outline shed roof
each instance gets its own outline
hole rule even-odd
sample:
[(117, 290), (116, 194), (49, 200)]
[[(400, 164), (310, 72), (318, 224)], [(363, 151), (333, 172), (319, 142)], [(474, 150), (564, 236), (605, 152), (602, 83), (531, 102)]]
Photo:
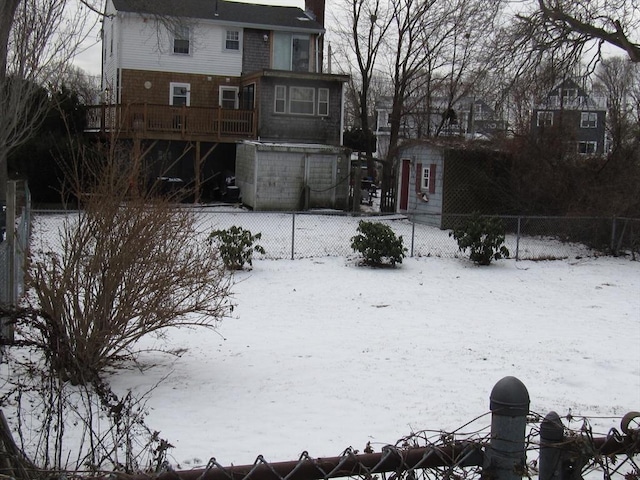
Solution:
[(307, 30), (311, 32), (323, 32), (324, 28), (308, 14), (299, 8), (245, 3), (220, 0), (112, 0), (114, 6), (117, 11), (144, 14), (212, 20), (224, 23), (242, 24), (256, 28), (287, 28), (295, 30)]

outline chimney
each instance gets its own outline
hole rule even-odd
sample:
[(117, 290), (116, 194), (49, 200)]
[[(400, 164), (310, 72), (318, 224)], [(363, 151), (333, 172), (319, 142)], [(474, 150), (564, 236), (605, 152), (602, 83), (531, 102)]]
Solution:
[(305, 0), (305, 11), (312, 13), (312, 18), (318, 22), (324, 28), (325, 12), (325, 0)]
[[(325, 0), (305, 0), (305, 11), (309, 16), (320, 24), (324, 29), (325, 13)], [(323, 72), (324, 42), (324, 36), (320, 36), (317, 43), (316, 42), (317, 51), (315, 56), (317, 63), (315, 71), (319, 72)]]

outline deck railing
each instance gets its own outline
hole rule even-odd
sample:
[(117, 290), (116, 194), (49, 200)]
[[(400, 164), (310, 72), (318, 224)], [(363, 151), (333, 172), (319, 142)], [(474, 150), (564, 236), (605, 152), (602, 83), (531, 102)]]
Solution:
[(108, 132), (116, 132), (121, 135), (130, 135), (153, 136), (154, 134), (173, 135), (184, 137), (245, 138), (255, 138), (257, 129), (255, 112), (251, 110), (245, 110), (227, 109), (219, 107), (195, 107), (146, 104), (131, 104), (127, 105), (100, 105), (87, 107), (87, 129), (91, 131)]

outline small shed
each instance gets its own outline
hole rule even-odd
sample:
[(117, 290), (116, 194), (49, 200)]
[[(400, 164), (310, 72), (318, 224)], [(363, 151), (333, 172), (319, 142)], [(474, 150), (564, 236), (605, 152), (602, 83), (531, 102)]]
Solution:
[(310, 144), (270, 143), (255, 141), (245, 141), (237, 145), (236, 157), (235, 181), (242, 197), (242, 203), (256, 211), (290, 211), (322, 208), (344, 210), (348, 208), (350, 163), (348, 150), (342, 147)]
[(416, 221), (445, 229), (456, 225), (456, 216), (477, 212), (489, 214), (505, 213), (509, 211), (512, 198), (510, 186), (510, 161), (508, 155), (483, 142), (468, 141), (460, 142), (429, 140), (406, 142), (399, 148), (400, 174), (398, 180), (398, 212), (407, 214)]

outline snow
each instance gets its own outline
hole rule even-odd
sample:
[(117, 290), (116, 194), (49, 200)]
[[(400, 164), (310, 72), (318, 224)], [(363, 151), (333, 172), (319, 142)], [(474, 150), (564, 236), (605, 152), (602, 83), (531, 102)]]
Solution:
[[(213, 456), (223, 465), (252, 463), (260, 453), (269, 461), (296, 460), (304, 450), (314, 457), (335, 456), (350, 446), (362, 450), (369, 440), (376, 451), (413, 431), (425, 429), (452, 431), (488, 411), (489, 395), (496, 382), (509, 374), (517, 377), (528, 387), (532, 411), (544, 416), (553, 409), (561, 415), (619, 417), (640, 407), (640, 264), (625, 259), (597, 258), (575, 261), (533, 262), (501, 261), (485, 269), (460, 259), (407, 258), (399, 268), (377, 270), (358, 267), (349, 259), (328, 257), (319, 259), (257, 261), (252, 271), (237, 273), (235, 318), (225, 320), (218, 332), (186, 331), (171, 333), (171, 347), (188, 349), (182, 357), (173, 360), (158, 354), (142, 356), (143, 361), (154, 366), (143, 372), (131, 370), (109, 378), (116, 390), (157, 388), (150, 394), (148, 422), (176, 447), (169, 454), (183, 468), (198, 466)], [(619, 425), (619, 419), (604, 419), (600, 424), (602, 434)], [(486, 415), (472, 428), (485, 428), (491, 421)]]
[[(489, 424), (489, 396), (494, 384), (507, 375), (516, 376), (527, 386), (531, 400), (531, 411), (543, 416), (553, 409), (561, 415), (589, 416), (596, 435), (604, 435), (626, 412), (640, 409), (640, 263), (627, 258), (579, 256), (555, 261), (500, 260), (487, 267), (477, 267), (464, 258), (408, 257), (395, 270), (360, 267), (352, 254), (290, 260), (256, 259), (252, 270), (234, 273), (234, 317), (223, 320), (217, 332), (185, 329), (171, 332), (166, 338), (148, 338), (141, 345), (140, 365), (111, 374), (108, 380), (116, 392), (144, 395), (149, 412), (145, 422), (175, 447), (168, 452), (174, 467), (183, 469), (204, 466), (212, 456), (222, 465), (251, 464), (260, 453), (269, 462), (296, 460), (304, 450), (314, 457), (336, 456), (350, 446), (361, 451), (369, 441), (376, 451), (417, 430), (465, 432), (486, 429)], [(152, 348), (184, 352), (179, 356), (167, 355)], [(579, 420), (570, 427), (580, 428)]]

